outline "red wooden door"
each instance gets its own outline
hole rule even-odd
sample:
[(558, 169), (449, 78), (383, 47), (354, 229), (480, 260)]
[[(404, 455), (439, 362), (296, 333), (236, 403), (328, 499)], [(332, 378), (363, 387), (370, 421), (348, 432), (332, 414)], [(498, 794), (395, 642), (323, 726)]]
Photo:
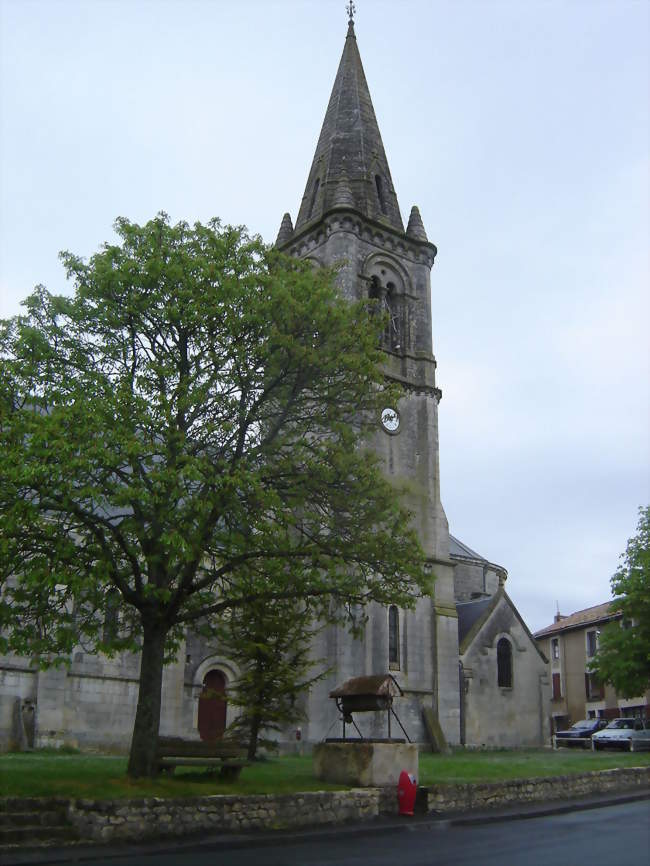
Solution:
[(223, 672), (216, 670), (211, 670), (206, 675), (203, 682), (203, 690), (199, 698), (198, 719), (198, 727), (200, 738), (205, 741), (211, 741), (221, 738), (225, 730), (227, 702), (225, 696), (226, 681)]

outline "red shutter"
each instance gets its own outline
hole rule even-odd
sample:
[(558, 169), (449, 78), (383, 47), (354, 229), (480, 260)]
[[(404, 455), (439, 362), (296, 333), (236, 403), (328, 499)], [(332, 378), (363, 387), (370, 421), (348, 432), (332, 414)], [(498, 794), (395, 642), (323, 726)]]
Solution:
[(553, 700), (560, 700), (562, 695), (561, 694), (561, 675), (558, 673), (552, 673), (552, 696)]

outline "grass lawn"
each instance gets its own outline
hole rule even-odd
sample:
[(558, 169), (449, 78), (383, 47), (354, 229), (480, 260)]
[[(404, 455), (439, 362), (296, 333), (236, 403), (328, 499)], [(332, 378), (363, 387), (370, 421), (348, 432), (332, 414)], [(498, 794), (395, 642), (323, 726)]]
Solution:
[[(125, 777), (126, 759), (122, 757), (36, 752), (0, 755), (0, 796), (50, 796), (99, 798), (178, 797), (218, 794), (289, 793), (304, 791), (339, 789), (343, 786), (328, 785), (313, 778), (310, 756), (274, 758), (245, 768), (237, 782), (221, 782), (217, 776), (194, 770), (179, 768), (173, 777), (154, 780), (130, 781)], [(626, 766), (650, 766), (650, 753), (605, 753), (564, 749), (559, 751), (538, 750), (483, 752), (464, 752), (459, 750), (448, 756), (420, 754), (420, 784), (493, 781), (538, 776), (549, 776)]]
[(491, 751), (472, 751), (456, 750), (450, 755), (419, 754), (419, 784), (450, 783), (492, 782), (513, 779), (549, 776), (558, 776), (619, 767), (650, 766), (650, 751), (641, 753), (604, 752), (569, 748), (563, 748), (555, 751), (550, 749), (538, 749)]
[(192, 768), (177, 768), (172, 777), (162, 776), (155, 780), (129, 780), (126, 776), (126, 757), (89, 755), (81, 754), (34, 753), (15, 753), (0, 755), (0, 796), (53, 796), (107, 799), (147, 797), (182, 797), (227, 794), (287, 793), (323, 790), (339, 790), (345, 786), (326, 784), (313, 778), (310, 757), (285, 757), (256, 763), (242, 770), (239, 780), (235, 782), (221, 782), (217, 775)]

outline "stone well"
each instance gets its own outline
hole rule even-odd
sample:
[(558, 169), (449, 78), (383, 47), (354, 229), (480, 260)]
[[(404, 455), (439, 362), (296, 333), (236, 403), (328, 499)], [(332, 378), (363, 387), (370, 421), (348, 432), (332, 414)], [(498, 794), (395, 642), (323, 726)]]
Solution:
[(401, 771), (410, 772), (418, 779), (418, 749), (416, 744), (399, 742), (374, 742), (370, 740), (348, 741), (342, 742), (324, 742), (315, 745), (313, 749), (313, 768), (316, 778), (329, 782), (359, 787), (390, 786), (397, 785)]

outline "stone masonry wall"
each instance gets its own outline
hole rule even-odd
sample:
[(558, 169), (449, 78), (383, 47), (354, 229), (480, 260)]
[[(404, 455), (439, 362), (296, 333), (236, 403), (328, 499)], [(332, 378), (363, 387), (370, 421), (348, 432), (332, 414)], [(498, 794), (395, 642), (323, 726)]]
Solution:
[[(98, 841), (134, 840), (155, 836), (180, 836), (196, 832), (213, 833), (282, 829), (364, 820), (379, 815), (379, 788), (334, 792), (310, 792), (288, 795), (256, 795), (243, 797), (220, 795), (182, 800), (155, 798), (119, 801), (93, 800), (72, 801), (67, 814), (82, 838)], [(395, 805), (397, 800), (393, 790)]]
[[(100, 842), (123, 840), (140, 840), (148, 837), (181, 836), (193, 833), (215, 833), (283, 829), (366, 820), (383, 815), (397, 814), (397, 791), (391, 787), (332, 792), (314, 792), (286, 795), (225, 796), (221, 795), (187, 799), (150, 798), (134, 800), (78, 800), (70, 802), (68, 816), (82, 838)], [(590, 795), (650, 787), (650, 767), (590, 772), (573, 776), (520, 780), (499, 783), (431, 786), (422, 790), (418, 802), (430, 813), (478, 811), (521, 803), (561, 800)]]
[(556, 777), (527, 779), (485, 784), (434, 785), (428, 787), (427, 811), (446, 813), (452, 812), (477, 811), (507, 806), (512, 804), (562, 800), (629, 790), (650, 786), (650, 767), (640, 767), (597, 771), (580, 774)]

